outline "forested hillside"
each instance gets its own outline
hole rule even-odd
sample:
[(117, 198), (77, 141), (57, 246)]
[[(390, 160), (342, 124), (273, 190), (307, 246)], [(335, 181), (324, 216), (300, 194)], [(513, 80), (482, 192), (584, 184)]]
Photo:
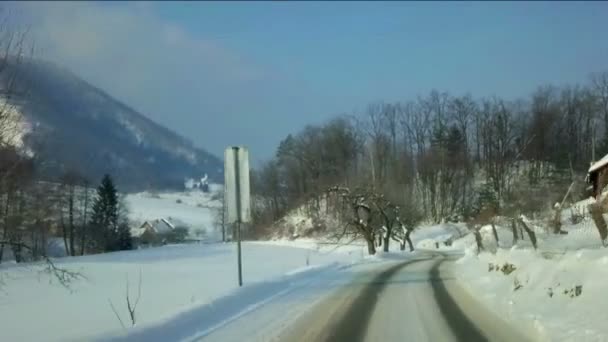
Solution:
[(35, 165), (40, 176), (50, 180), (56, 179), (70, 169), (97, 181), (104, 173), (111, 173), (124, 190), (140, 190), (152, 188), (166, 188), (181, 189), (185, 178), (194, 177), (198, 178), (207, 173), (213, 181), (221, 181), (222, 165), (220, 159), (195, 146), (188, 140), (156, 123), (65, 69), (45, 61), (30, 59), (8, 59), (3, 72), (3, 87), (12, 91), (10, 103), (21, 116), (23, 142), (28, 149), (33, 152)]
[[(401, 215), (397, 209), (393, 216), (405, 218), (404, 207), (424, 219), (437, 222), (447, 219), (473, 220), (490, 206), (495, 215), (534, 215), (562, 200), (569, 186), (574, 182), (573, 200), (585, 197), (585, 176), (591, 162), (600, 158), (608, 151), (608, 73), (594, 73), (585, 85), (542, 86), (525, 99), (509, 99), (498, 97), (476, 98), (472, 95), (459, 96), (438, 91), (408, 101), (393, 103), (372, 103), (364, 112), (338, 117), (322, 125), (307, 127), (297, 134), (287, 136), (281, 143), (274, 158), (266, 162), (254, 175), (254, 190), (265, 202), (258, 205), (256, 214), (261, 227), (280, 219), (288, 210), (304, 204), (313, 207), (330, 193), (349, 193), (355, 209), (367, 199), (378, 197), (401, 209)], [(384, 205), (371, 205), (371, 210), (380, 209)], [(341, 187), (341, 191), (329, 190), (337, 186)]]

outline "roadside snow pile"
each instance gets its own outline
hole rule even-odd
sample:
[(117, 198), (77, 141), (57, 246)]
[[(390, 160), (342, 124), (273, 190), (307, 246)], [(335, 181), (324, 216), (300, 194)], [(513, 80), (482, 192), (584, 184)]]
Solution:
[(603, 249), (566, 252), (562, 255), (547, 255), (543, 257), (541, 253), (530, 250), (499, 250), (496, 254), (482, 253), (477, 257), (469, 255), (458, 261), (455, 266), (455, 275), (476, 298), (498, 314), (515, 324), (528, 330), (536, 331), (537, 337), (543, 341), (607, 341), (608, 327), (605, 323), (608, 319), (608, 313), (605, 309), (608, 303), (605, 293), (606, 282), (608, 278), (608, 251)]
[[(40, 265), (23, 266), (3, 264), (0, 268), (0, 272), (3, 282), (0, 286), (0, 320), (2, 324), (2, 341), (89, 341), (101, 336), (120, 332), (122, 328), (110, 306), (109, 301), (113, 303), (126, 325), (131, 324), (126, 307), (125, 296), (127, 277), (130, 284), (130, 294), (132, 301), (136, 297), (138, 278), (141, 271), (141, 299), (136, 309), (137, 325), (146, 325), (170, 321), (175, 314), (204, 306), (221, 298), (238, 292), (235, 244), (190, 244), (186, 245), (169, 245), (164, 247), (60, 259), (55, 262), (58, 266), (82, 273), (87, 279), (75, 281), (71, 286), (71, 291), (65, 289), (52, 278), (40, 273)], [(342, 252), (340, 248), (333, 252), (319, 252), (315, 250), (245, 242), (243, 246), (243, 277), (245, 286), (253, 286), (257, 283), (269, 281), (274, 284), (269, 288), (260, 287), (262, 296), (291, 280), (273, 280), (290, 273), (312, 274), (313, 268), (336, 264), (349, 265), (361, 259), (360, 253)], [(34, 330), (28, 322), (35, 322)]]
[(444, 223), (430, 226), (422, 226), (414, 230), (411, 235), (411, 238), (416, 248), (425, 249), (454, 249), (451, 242), (466, 235), (468, 231), (465, 224), (461, 223)]
[(564, 220), (563, 230), (569, 231), (567, 235), (552, 234), (541, 222), (525, 221), (535, 233), (538, 241), (538, 250), (534, 250), (526, 233), (518, 229), (519, 239), (514, 246), (512, 227), (505, 222), (495, 226), (500, 240), (497, 245), (491, 226), (485, 226), (480, 229), (485, 251), (478, 255), (474, 236), (471, 234), (454, 242), (454, 247), (463, 249), (466, 255), (455, 263), (454, 274), (468, 291), (488, 307), (518, 327), (535, 333), (539, 341), (608, 341), (608, 313), (603, 308), (608, 305), (608, 298), (604, 295), (608, 277), (608, 249), (602, 248), (598, 232), (588, 217), (581, 222), (570, 224)]

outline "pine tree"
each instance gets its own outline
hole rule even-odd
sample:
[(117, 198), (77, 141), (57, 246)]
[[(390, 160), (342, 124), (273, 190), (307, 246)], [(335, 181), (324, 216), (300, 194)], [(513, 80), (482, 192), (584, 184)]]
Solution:
[(133, 243), (132, 238), (130, 232), (129, 226), (127, 222), (121, 222), (118, 227), (117, 240), (117, 246), (116, 246), (118, 250), (132, 250), (133, 248)]
[(97, 190), (97, 195), (93, 204), (92, 225), (96, 233), (97, 247), (101, 247), (105, 251), (110, 251), (117, 250), (118, 234), (118, 200), (117, 191), (110, 176), (106, 174), (103, 178), (101, 183)]

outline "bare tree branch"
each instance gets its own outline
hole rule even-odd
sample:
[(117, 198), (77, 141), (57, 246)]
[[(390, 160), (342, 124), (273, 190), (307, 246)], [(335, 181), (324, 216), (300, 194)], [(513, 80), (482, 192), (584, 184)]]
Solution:
[[(42, 257), (47, 266), (44, 271), (55, 277), (64, 288), (70, 289), (70, 285), (74, 280), (79, 279), (87, 279), (82, 273), (78, 272), (71, 271), (64, 268), (58, 267), (52, 260), (52, 259), (45, 255), (42, 255)], [(30, 251), (33, 249), (26, 244), (21, 242), (16, 242), (5, 240), (0, 240), (0, 245), (7, 245), (14, 246), (25, 249)]]
[(126, 327), (120, 316), (114, 306), (111, 300), (109, 298), (108, 300), (109, 304), (116, 317), (119, 321), (123, 329), (126, 329)]

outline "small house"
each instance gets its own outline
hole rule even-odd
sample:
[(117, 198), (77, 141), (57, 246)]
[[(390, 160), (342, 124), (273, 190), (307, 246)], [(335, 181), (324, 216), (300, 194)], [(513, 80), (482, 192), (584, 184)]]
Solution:
[(607, 185), (608, 181), (608, 154), (601, 159), (597, 162), (593, 163), (589, 169), (587, 177), (587, 181), (590, 185), (590, 191), (592, 196), (597, 199), (601, 195), (603, 188)]
[(151, 221), (146, 221), (138, 228), (132, 229), (131, 232), (132, 237), (137, 240), (138, 244), (148, 245), (152, 245), (166, 242), (164, 240), (166, 235), (175, 229), (175, 227), (172, 223), (167, 220), (163, 218)]

